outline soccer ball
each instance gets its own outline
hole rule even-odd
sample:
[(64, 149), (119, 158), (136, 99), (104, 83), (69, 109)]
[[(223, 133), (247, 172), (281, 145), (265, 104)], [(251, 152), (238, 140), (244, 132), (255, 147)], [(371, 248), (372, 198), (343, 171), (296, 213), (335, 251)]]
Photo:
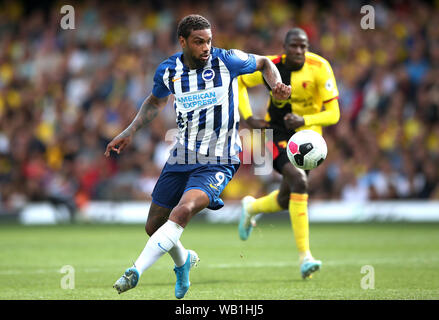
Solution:
[(287, 146), (287, 154), (290, 161), (295, 167), (305, 170), (310, 170), (315, 168), (321, 164), (325, 159), (327, 155), (327, 146), (323, 136), (312, 130), (304, 130), (296, 133), (289, 139)]

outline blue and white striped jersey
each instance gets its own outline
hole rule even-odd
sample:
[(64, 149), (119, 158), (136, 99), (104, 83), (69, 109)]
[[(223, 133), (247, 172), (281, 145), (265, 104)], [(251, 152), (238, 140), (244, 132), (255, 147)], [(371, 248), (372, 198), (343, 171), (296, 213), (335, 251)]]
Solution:
[(191, 69), (183, 63), (183, 53), (179, 52), (161, 63), (157, 69), (154, 78), (153, 95), (159, 98), (174, 94), (174, 106), (176, 113), (177, 124), (179, 131), (176, 145), (173, 151), (175, 157), (178, 150), (183, 150), (184, 162), (181, 158), (179, 163), (188, 163), (190, 155), (199, 154), (220, 160), (231, 159), (241, 151), (241, 144), (238, 132), (239, 124), (238, 95), (237, 77), (242, 74), (253, 73), (256, 69), (256, 61), (254, 56), (235, 49), (227, 50), (212, 47), (210, 57), (205, 67), (197, 69)]

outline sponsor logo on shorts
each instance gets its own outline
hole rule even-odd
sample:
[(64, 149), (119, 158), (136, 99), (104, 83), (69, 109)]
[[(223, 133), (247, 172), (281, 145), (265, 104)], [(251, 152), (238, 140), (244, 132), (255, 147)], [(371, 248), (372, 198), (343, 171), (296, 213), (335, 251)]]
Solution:
[(215, 186), (211, 184), (209, 184), (209, 186), (217, 190), (219, 189)]
[(212, 184), (209, 184), (209, 187), (214, 188), (216, 190), (217, 190), (219, 189)]

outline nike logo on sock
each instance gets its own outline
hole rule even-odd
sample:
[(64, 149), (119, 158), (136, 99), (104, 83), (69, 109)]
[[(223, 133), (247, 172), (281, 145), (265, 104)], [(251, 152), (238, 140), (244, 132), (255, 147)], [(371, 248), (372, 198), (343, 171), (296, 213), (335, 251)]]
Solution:
[(164, 252), (168, 252), (168, 250), (167, 250), (160, 245), (160, 241), (158, 244), (158, 247), (164, 251)]

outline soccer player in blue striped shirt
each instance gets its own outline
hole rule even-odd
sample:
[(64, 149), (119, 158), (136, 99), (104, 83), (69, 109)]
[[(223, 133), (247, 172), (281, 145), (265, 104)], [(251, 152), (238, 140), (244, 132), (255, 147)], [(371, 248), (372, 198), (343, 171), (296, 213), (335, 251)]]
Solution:
[(188, 15), (180, 21), (177, 31), (182, 51), (175, 54), (160, 64), (155, 73), (152, 93), (146, 98), (132, 123), (108, 144), (105, 153), (107, 158), (112, 150), (119, 154), (131, 141), (135, 132), (152, 121), (167, 103), (170, 94), (174, 94), (174, 104), (178, 129), (177, 141), (152, 193), (152, 202), (145, 228), (149, 238), (144, 249), (132, 267), (128, 268), (120, 279), (114, 284), (114, 288), (120, 293), (135, 287), (142, 273), (163, 255), (168, 252), (174, 261), (176, 277), (175, 296), (180, 299), (184, 297), (190, 286), (189, 271), (200, 260), (194, 250), (186, 250), (179, 240), (184, 229), (192, 217), (206, 207), (215, 210), (225, 205), (219, 196), (240, 165), (238, 154), (241, 150), (239, 134), (238, 88), (237, 77), (242, 74), (252, 73), (259, 69), (278, 100), (287, 99), (291, 94), (291, 87), (283, 84), (278, 70), (269, 58), (245, 53), (239, 50), (228, 50), (212, 47), (212, 36), (210, 22), (200, 15)]

